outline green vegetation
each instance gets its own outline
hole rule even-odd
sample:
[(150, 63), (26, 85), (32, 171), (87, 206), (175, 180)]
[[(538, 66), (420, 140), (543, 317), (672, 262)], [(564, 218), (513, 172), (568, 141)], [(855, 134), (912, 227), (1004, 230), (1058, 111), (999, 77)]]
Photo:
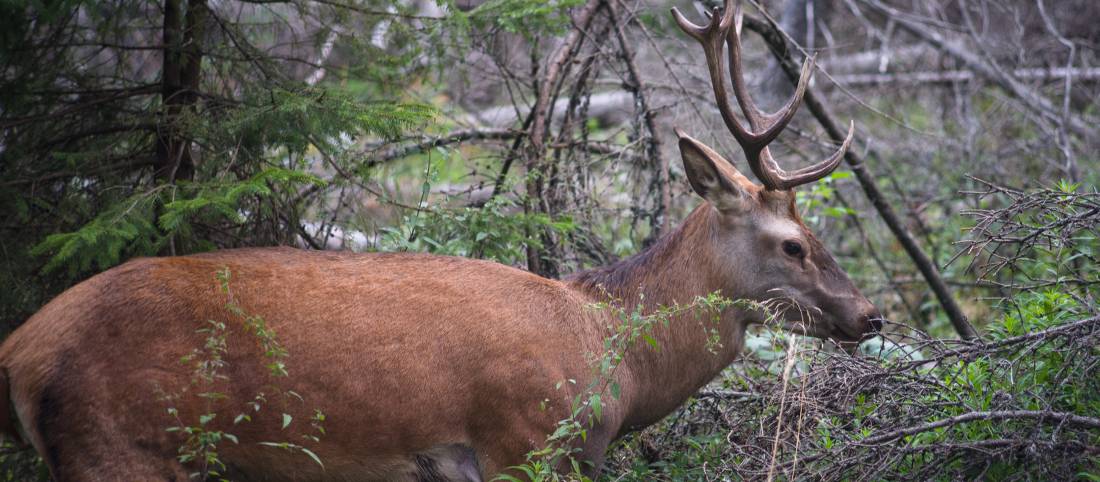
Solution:
[[(61, 291), (130, 259), (256, 246), (422, 252), (491, 260), (551, 277), (612, 262), (650, 246), (698, 205), (680, 165), (673, 126), (705, 141), (751, 175), (714, 106), (701, 53), (660, 8), (636, 2), (564, 0), (316, 1), (84, 0), (0, 1), (0, 333), (10, 333)], [(888, 320), (884, 336), (866, 341), (853, 358), (824, 343), (763, 326), (746, 339), (746, 355), (667, 420), (617, 442), (597, 480), (1100, 480), (1100, 302), (1100, 193), (1096, 76), (1058, 77), (1049, 67), (1067, 65), (1087, 74), (1097, 60), (1099, 6), (1043, 11), (1043, 2), (933, 3), (922, 10), (892, 16), (861, 0), (820, 12), (815, 47), (839, 88), (819, 72), (812, 88), (844, 125), (853, 118), (862, 166), (847, 165), (798, 193), (796, 210)], [(164, 387), (161, 395), (184, 461), (196, 480), (219, 480), (226, 469), (218, 454), (229, 444), (262, 444), (317, 464), (326, 415), (309, 409), (313, 395), (269, 386), (242, 408), (224, 404), (229, 337), (250, 336), (273, 380), (289, 380), (291, 359), (260, 313), (247, 313), (234, 301), (228, 269), (215, 275), (227, 316), (196, 326), (199, 342), (181, 363), (191, 376), (188, 388)], [(650, 312), (612, 301), (594, 307), (612, 318), (602, 353), (586, 353), (593, 374), (549, 438), (514, 473), (533, 480), (584, 480), (575, 447), (618, 394), (616, 370), (628, 349), (660, 349), (651, 332), (677, 318), (708, 319), (725, 308), (755, 308), (716, 294)], [(984, 338), (964, 344), (913, 259), (883, 221), (877, 204), (890, 205)], [(810, 165), (835, 147), (805, 106), (770, 149), (787, 169)], [(745, 30), (746, 65), (761, 99), (782, 97), (765, 43)], [(0, 449), (0, 480), (46, 480), (45, 468), (31, 451), (7, 442)], [(913, 16), (994, 68), (984, 69), (897, 23)], [(273, 416), (289, 434), (285, 440), (239, 440), (234, 429)], [(855, 174), (865, 168), (883, 195), (870, 201)], [(946, 71), (969, 75), (968, 80), (904, 80), (905, 74), (939, 75)], [(1009, 76), (1026, 91), (1015, 92), (986, 70)], [(179, 409), (197, 398), (205, 408), (198, 414)], [(761, 2), (777, 18), (783, 2)], [(756, 2), (747, 2), (748, 15), (763, 19)], [(877, 66), (864, 72), (858, 60), (873, 57)]]
[[(654, 337), (654, 329), (669, 329), (672, 322), (684, 323), (702, 320), (701, 327), (708, 332), (708, 350), (715, 352), (721, 345), (717, 327), (722, 310), (734, 307), (771, 313), (766, 307), (756, 302), (726, 299), (718, 293), (698, 297), (689, 304), (659, 307), (655, 310), (647, 310), (642, 299), (629, 313), (619, 300), (592, 305), (589, 309), (608, 312), (613, 321), (609, 328), (610, 333), (603, 339), (603, 352), (586, 354), (592, 370), (591, 380), (573, 397), (568, 416), (557, 422), (555, 430), (547, 437), (545, 446), (527, 454), (527, 463), (510, 469), (531, 481), (592, 480), (585, 475), (593, 469), (579, 459), (580, 451), (579, 445), (587, 438), (588, 430), (601, 421), (604, 403), (615, 403), (620, 397), (621, 389), (616, 377), (617, 370), (630, 350), (639, 347), (642, 341), (646, 344), (640, 348), (660, 351), (661, 347)], [(577, 380), (561, 380), (555, 387), (560, 390), (563, 386), (578, 384)], [(503, 474), (496, 479), (517, 482), (524, 480), (511, 475)]]
[[(305, 402), (303, 395), (279, 386), (277, 379), (289, 377), (287, 363), (290, 354), (280, 344), (275, 333), (261, 316), (247, 314), (235, 301), (230, 286), (231, 273), (227, 267), (215, 274), (219, 289), (226, 297), (225, 307), (229, 320), (207, 320), (204, 326), (195, 331), (205, 337), (203, 346), (195, 348), (179, 361), (192, 369), (191, 385), (178, 391), (166, 392), (164, 388), (159, 389), (159, 397), (168, 405), (167, 414), (175, 420), (175, 425), (166, 428), (167, 432), (183, 434), (184, 440), (179, 449), (178, 461), (195, 471), (189, 477), (200, 480), (224, 480), (225, 464), (219, 456), (218, 446), (228, 441), (234, 444), (255, 443), (273, 448), (301, 452), (323, 468), (323, 462), (306, 444), (318, 444), (325, 433), (323, 425), (326, 416), (315, 408), (310, 421), (310, 431), (300, 434), (300, 443), (288, 441), (243, 441), (231, 432), (233, 426), (254, 421), (255, 416), (279, 417), (282, 430), (292, 433), (293, 416), (285, 411), (279, 413), (273, 412), (261, 414), (262, 408), (276, 402), (284, 410), (289, 410), (291, 405)], [(228, 350), (228, 338), (233, 330), (254, 337), (266, 367), (275, 382), (255, 394), (245, 407), (226, 407), (228, 396), (226, 390), (232, 389), (234, 382), (225, 372), (226, 362), (224, 358)], [(200, 399), (204, 407), (195, 420), (185, 420), (176, 405), (188, 400)], [(237, 411), (229, 427), (222, 421), (231, 414), (226, 411)]]
[[(613, 454), (607, 480), (693, 480), (718, 477), (735, 478), (937, 480), (988, 478), (994, 480), (1093, 480), (1100, 471), (1100, 458), (1088, 450), (1100, 440), (1100, 366), (1097, 362), (1100, 323), (1088, 288), (1097, 277), (1092, 257), (1098, 245), (1094, 229), (1071, 222), (1097, 194), (1062, 184), (1054, 189), (1008, 193), (1015, 200), (1004, 208), (973, 213), (979, 223), (966, 240), (978, 257), (973, 269), (984, 274), (998, 269), (1000, 278), (1021, 283), (1003, 287), (1013, 294), (994, 303), (995, 318), (985, 325), (986, 340), (973, 344), (938, 339), (903, 326), (862, 345), (862, 361), (821, 349), (820, 342), (767, 330), (748, 342), (746, 359), (734, 365), (699, 398), (659, 425), (624, 440)], [(1028, 256), (987, 256), (992, 252), (1010, 252), (1019, 247)]]

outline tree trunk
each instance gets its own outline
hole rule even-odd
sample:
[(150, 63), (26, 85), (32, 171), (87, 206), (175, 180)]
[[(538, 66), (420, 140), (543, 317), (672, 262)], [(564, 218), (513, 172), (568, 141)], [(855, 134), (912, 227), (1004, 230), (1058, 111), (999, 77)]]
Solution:
[[(823, 25), (831, 13), (830, 2), (823, 0), (785, 0), (778, 27), (811, 51), (816, 47), (817, 25)], [(763, 109), (772, 110), (783, 106), (794, 91), (795, 85), (787, 78), (782, 67), (774, 57), (769, 59), (762, 81), (763, 92), (760, 99)]]
[(209, 12), (205, 0), (188, 1), (185, 13), (180, 0), (165, 0), (164, 12), (163, 37), (164, 44), (161, 87), (162, 111), (156, 142), (155, 178), (159, 181), (172, 183), (179, 179), (193, 179), (195, 166), (189, 139), (180, 130), (181, 115), (188, 110), (192, 111), (197, 100), (201, 76), (202, 53), (201, 42)]
[[(553, 53), (547, 63), (540, 69), (537, 87), (537, 99), (532, 111), (533, 121), (527, 137), (528, 145), (524, 153), (527, 175), (527, 198), (524, 208), (527, 213), (543, 213), (550, 214), (544, 195), (549, 170), (545, 141), (549, 136), (553, 106), (553, 101), (560, 89), (562, 80), (567, 74), (585, 38), (585, 34), (597, 10), (602, 4), (602, 0), (589, 0), (574, 17), (574, 27), (562, 43)], [(547, 255), (547, 250), (552, 250), (552, 246), (545, 246), (541, 250), (530, 244), (527, 247), (528, 270), (544, 276), (557, 277), (558, 273), (557, 262)], [(530, 236), (540, 236), (545, 244), (552, 239), (544, 233), (529, 233)]]

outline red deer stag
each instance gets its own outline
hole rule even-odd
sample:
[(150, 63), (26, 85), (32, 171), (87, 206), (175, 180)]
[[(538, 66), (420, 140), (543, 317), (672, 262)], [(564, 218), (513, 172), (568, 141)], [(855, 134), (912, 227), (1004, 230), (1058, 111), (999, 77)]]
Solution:
[[(358, 254), (275, 249), (237, 249), (190, 256), (134, 260), (84, 281), (52, 300), (0, 346), (0, 424), (7, 435), (32, 444), (58, 481), (187, 480), (189, 471), (177, 458), (182, 436), (165, 430), (174, 423), (156, 389), (188, 386), (193, 373), (179, 361), (206, 340), (197, 330), (208, 320), (226, 320), (224, 299), (212, 275), (226, 266), (231, 272), (234, 301), (249, 313), (262, 314), (288, 352), (291, 376), (281, 380), (327, 415), (327, 434), (313, 448), (325, 465), (254, 442), (286, 439), (280, 421), (261, 418), (230, 428), (241, 442), (218, 445), (228, 476), (246, 480), (426, 480), (481, 481), (524, 461), (525, 453), (542, 446), (592, 373), (584, 354), (601, 352), (611, 315), (589, 307), (611, 295), (632, 306), (641, 301), (647, 309), (682, 303), (716, 291), (731, 299), (789, 299), (813, 316), (802, 332), (851, 344), (879, 326), (877, 312), (798, 217), (791, 188), (820, 179), (836, 167), (852, 136), (825, 162), (789, 173), (779, 168), (766, 148), (795, 114), (814, 62), (807, 61), (795, 95), (777, 114), (765, 115), (750, 100), (742, 74), (737, 16), (728, 2), (705, 26), (695, 26), (674, 10), (679, 27), (703, 45), (718, 107), (763, 187), (751, 182), (713, 150), (679, 131), (681, 156), (692, 188), (705, 200), (673, 231), (641, 253), (614, 264), (555, 281), (493, 262), (418, 254)], [(706, 350), (709, 335), (694, 320), (676, 318), (655, 330), (659, 351), (643, 343), (629, 349), (614, 376), (621, 389), (619, 399), (609, 400), (579, 451), (590, 472), (598, 471), (610, 441), (662, 419), (732, 362), (742, 348), (746, 326), (764, 321), (761, 313), (730, 307), (717, 320), (722, 343), (717, 355)], [(273, 383), (254, 339), (237, 323), (229, 327), (223, 406), (242, 406)], [(733, 88), (750, 128), (736, 120), (724, 85), (722, 49), (727, 42)], [(192, 396), (175, 400), (181, 419), (197, 418), (209, 403)]]

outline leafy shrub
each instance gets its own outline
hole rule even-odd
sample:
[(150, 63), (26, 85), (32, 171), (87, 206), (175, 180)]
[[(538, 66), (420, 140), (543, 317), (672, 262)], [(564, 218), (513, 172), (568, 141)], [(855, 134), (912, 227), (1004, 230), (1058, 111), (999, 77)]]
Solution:
[[(226, 409), (237, 412), (231, 422), (231, 426), (252, 422), (272, 397), (284, 401), (305, 401), (302, 395), (274, 384), (255, 394), (253, 399), (238, 407), (227, 407), (228, 396), (223, 390), (234, 383), (224, 371), (227, 365), (224, 357), (228, 350), (228, 339), (232, 323), (240, 323), (242, 331), (255, 337), (265, 367), (275, 379), (289, 377), (286, 364), (290, 353), (279, 342), (275, 333), (261, 316), (248, 314), (236, 301), (230, 288), (231, 273), (226, 267), (215, 274), (220, 291), (226, 296), (225, 308), (231, 321), (208, 320), (196, 331), (205, 337), (203, 346), (195, 348), (179, 361), (191, 369), (191, 386), (175, 393), (166, 393), (159, 389), (161, 399), (168, 403), (167, 414), (176, 421), (166, 431), (183, 435), (177, 458), (183, 464), (194, 468), (190, 478), (200, 480), (226, 480), (223, 471), (227, 468), (219, 455), (218, 447), (225, 442), (243, 443), (224, 423), (216, 424)], [(280, 441), (251, 441), (264, 446), (300, 452), (322, 467), (324, 462), (304, 443), (317, 444), (325, 431), (322, 425), (326, 418), (320, 410), (314, 409), (310, 424), (311, 431), (300, 435), (302, 442)], [(184, 420), (175, 405), (183, 398), (190, 396), (200, 398), (205, 408), (194, 420)], [(284, 411), (280, 416), (282, 430), (287, 430), (295, 419)]]
[(411, 251), (496, 260), (505, 264), (516, 265), (526, 259), (525, 246), (542, 247), (542, 240), (536, 234), (548, 229), (555, 233), (564, 234), (575, 229), (572, 220), (567, 217), (553, 219), (543, 214), (529, 214), (517, 211), (516, 203), (504, 197), (495, 197), (480, 207), (449, 208), (442, 206), (421, 209), (405, 216), (399, 226), (385, 228), (378, 248), (382, 251)]

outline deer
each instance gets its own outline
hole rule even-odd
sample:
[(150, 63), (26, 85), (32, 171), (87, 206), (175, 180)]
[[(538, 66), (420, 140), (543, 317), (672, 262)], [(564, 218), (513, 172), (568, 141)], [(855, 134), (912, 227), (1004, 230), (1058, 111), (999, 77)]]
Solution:
[[(741, 13), (727, 2), (702, 26), (671, 10), (680, 28), (703, 47), (716, 104), (760, 184), (753, 183), (714, 150), (676, 129), (686, 179), (703, 201), (675, 228), (635, 256), (555, 280), (495, 262), (424, 254), (309, 251), (290, 248), (243, 248), (183, 256), (134, 259), (87, 279), (52, 299), (0, 345), (0, 428), (7, 437), (34, 447), (56, 481), (188, 480), (191, 469), (180, 460), (181, 434), (165, 430), (174, 423), (157, 391), (189, 386), (190, 369), (179, 362), (205, 339), (199, 330), (207, 320), (226, 320), (225, 302), (212, 275), (222, 269), (232, 272), (233, 301), (249, 313), (261, 313), (289, 355), (284, 383), (326, 414), (326, 434), (311, 448), (323, 464), (254, 442), (286, 438), (284, 423), (262, 414), (234, 427), (224, 414), (212, 419), (209, 430), (227, 426), (240, 441), (217, 446), (224, 476), (235, 480), (334, 480), (485, 481), (524, 462), (526, 453), (541, 448), (593, 372), (584, 354), (599, 352), (612, 320), (607, 311), (590, 308), (611, 298), (652, 311), (716, 292), (729, 299), (758, 300), (785, 299), (803, 309), (785, 311), (780, 321), (786, 329), (850, 346), (881, 328), (881, 315), (798, 216), (793, 188), (819, 180), (834, 170), (851, 143), (854, 124), (834, 155), (812, 166), (788, 172), (779, 167), (767, 148), (794, 116), (813, 70), (814, 58), (806, 60), (794, 96), (774, 114), (760, 112), (749, 96), (741, 66)], [(748, 327), (768, 321), (765, 312), (732, 305), (717, 314), (718, 348), (707, 350), (708, 334), (685, 314), (653, 329), (659, 351), (644, 343), (629, 347), (614, 375), (620, 394), (606, 399), (601, 414), (575, 448), (587, 475), (598, 474), (610, 442), (662, 420), (734, 361), (742, 349)], [(237, 323), (228, 323), (220, 406), (240, 406), (272, 383), (255, 340)], [(177, 417), (192, 420), (210, 409), (194, 396), (173, 400)], [(723, 44), (727, 45), (732, 87), (748, 127), (735, 117), (723, 76)]]

